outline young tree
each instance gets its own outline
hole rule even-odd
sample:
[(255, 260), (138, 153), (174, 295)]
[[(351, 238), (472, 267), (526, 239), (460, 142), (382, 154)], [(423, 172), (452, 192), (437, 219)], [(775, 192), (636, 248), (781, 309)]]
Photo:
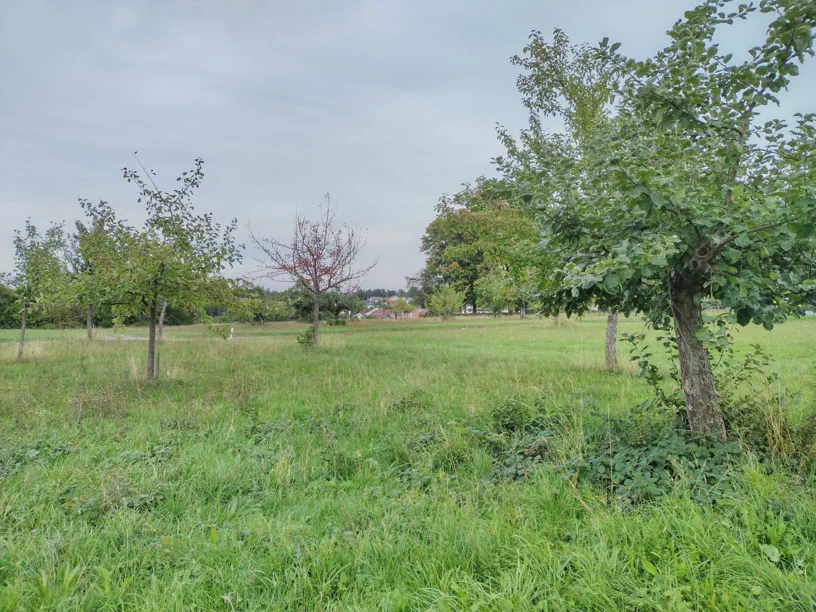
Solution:
[(268, 321), (281, 320), (285, 318), (289, 309), (286, 302), (280, 298), (276, 298), (265, 288), (247, 283), (242, 283), (233, 288), (232, 297), (229, 308), (236, 316), (242, 320), (253, 324), (257, 323), (262, 326)]
[(42, 235), (28, 219), (23, 231), (16, 230), (13, 242), (15, 253), (15, 268), (10, 280), (16, 291), (17, 305), (21, 313), (21, 324), (17, 358), (23, 358), (25, 335), (29, 315), (32, 309), (39, 308), (48, 303), (48, 295), (53, 294), (63, 281), (65, 271), (63, 257), (65, 244), (63, 225), (52, 225)]
[(317, 348), (320, 311), (320, 296), (326, 292), (352, 290), (377, 263), (361, 268), (355, 267), (365, 242), (358, 230), (345, 225), (335, 226), (335, 210), (327, 192), (319, 221), (311, 224), (304, 216), (296, 216), (292, 239), (288, 244), (259, 236), (248, 226), (252, 241), (261, 253), (257, 277), (295, 282), (312, 295), (313, 316), (312, 345)]
[(388, 308), (394, 315), (396, 319), (403, 318), (405, 314), (413, 311), (414, 307), (410, 304), (402, 297), (400, 297), (395, 301), (391, 302), (388, 306)]
[(106, 292), (104, 276), (100, 274), (91, 261), (91, 254), (103, 250), (100, 242), (108, 239), (104, 218), (95, 219), (93, 226), (89, 226), (81, 221), (75, 222), (76, 231), (68, 236), (66, 259), (69, 281), (64, 288), (67, 293), (61, 301), (70, 304), (78, 304), (85, 307), (86, 313), (86, 327), (88, 340), (93, 340), (94, 305), (99, 304)]
[(195, 214), (192, 202), (193, 193), (199, 188), (204, 176), (202, 159), (196, 159), (191, 171), (182, 173), (177, 179), (181, 186), (173, 191), (160, 190), (153, 180), (154, 173), (145, 171), (146, 179), (136, 171), (123, 168), (123, 177), (139, 189), (139, 202), (145, 201), (147, 218), (142, 229), (137, 229), (118, 219), (110, 205), (105, 201), (94, 204), (83, 199), (82, 205), (91, 227), (105, 226), (105, 239), (93, 242), (87, 253), (88, 261), (103, 278), (107, 294), (104, 301), (113, 304), (119, 316), (148, 317), (149, 327), (146, 378), (153, 381), (159, 377), (156, 355), (157, 325), (160, 307), (167, 301), (180, 309), (196, 308), (228, 300), (228, 286), (220, 276), (225, 267), (240, 261), (242, 247), (234, 242), (235, 219), (222, 231), (221, 226), (213, 221), (211, 214)]
[[(540, 121), (541, 117), (558, 117), (564, 121), (567, 135), (579, 150), (583, 147), (593, 146), (593, 133), (604, 130), (610, 120), (610, 103), (614, 71), (589, 45), (574, 45), (562, 30), (554, 29), (552, 42), (548, 42), (539, 31), (532, 32), (522, 55), (511, 58), (511, 63), (524, 70), (516, 82), (524, 104), (530, 112), (530, 129), (523, 134), (523, 139), (531, 156), (527, 158), (528, 164), (538, 151), (546, 148), (541, 141), (544, 136)], [(605, 355), (607, 369), (616, 370), (617, 352), (617, 313), (610, 313), (607, 318)], [(510, 150), (519, 153), (513, 140), (505, 130), (500, 130), (500, 136)], [(553, 318), (556, 326), (560, 324), (560, 312)]]
[(454, 287), (446, 284), (438, 288), (432, 295), (430, 299), (429, 306), (430, 311), (436, 314), (441, 314), (445, 320), (460, 313), (466, 298), (464, 292), (457, 291)]
[(541, 291), (540, 286), (540, 282), (537, 268), (529, 266), (518, 270), (512, 279), (510, 289), (510, 293), (511, 299), (519, 311), (520, 318), (524, 319), (529, 311), (534, 309)]
[(505, 270), (498, 269), (491, 272), (479, 279), (476, 283), (476, 292), (477, 300), (482, 304), (484, 309), (488, 311), (496, 317), (500, 316), (504, 310), (510, 308), (513, 303), (511, 281)]
[(560, 149), (538, 181), (534, 199), (541, 199), (553, 244), (564, 264), (564, 285), (550, 305), (564, 306), (568, 313), (584, 312), (593, 301), (613, 312), (644, 311), (660, 327), (673, 321), (689, 427), (697, 433), (727, 438), (706, 343), (712, 334), (703, 326), (702, 298), (710, 297), (729, 307), (742, 326), (752, 321), (770, 327), (816, 300), (814, 229), (816, 225), (816, 114), (798, 115), (791, 125), (779, 119), (759, 120), (760, 109), (781, 103), (779, 96), (798, 73), (798, 65), (812, 55), (816, 9), (811, 1), (761, 0), (758, 11), (773, 16), (764, 41), (750, 49), (745, 60), (738, 64), (714, 42), (724, 28), (757, 12), (755, 5), (741, 5), (731, 13), (724, 12), (729, 0), (708, 0), (689, 12), (669, 31), (670, 45), (645, 62), (626, 58), (604, 40), (600, 52), (621, 79), (616, 86), (617, 116), (579, 151), (551, 137), (546, 145)]

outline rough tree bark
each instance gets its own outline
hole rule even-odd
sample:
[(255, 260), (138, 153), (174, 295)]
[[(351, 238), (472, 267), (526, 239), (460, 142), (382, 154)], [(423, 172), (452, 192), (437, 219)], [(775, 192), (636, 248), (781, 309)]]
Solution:
[(706, 348), (696, 334), (703, 328), (702, 307), (693, 299), (698, 292), (686, 285), (676, 284), (672, 289), (671, 303), (677, 343), (682, 384), (690, 428), (693, 433), (712, 435), (724, 442), (727, 438), (723, 415), (719, 408), (713, 373)]
[(93, 339), (93, 306), (88, 303), (86, 317), (87, 337), (89, 341)]
[(21, 359), (23, 355), (27, 318), (29, 307), (28, 303), (25, 303), (22, 314), (21, 328), (17, 358)]
[(319, 294), (315, 293), (314, 295), (313, 314), (313, 319), (312, 342), (313, 346), (316, 347), (318, 346), (319, 313)]
[(158, 312), (157, 301), (155, 298), (151, 305), (149, 322), (148, 355), (146, 375), (146, 380), (151, 381), (156, 380), (157, 371), (155, 367), (155, 356), (157, 328), (157, 318)]
[(609, 371), (613, 371), (617, 370), (617, 352), (616, 348), (618, 313), (609, 313), (607, 320), (606, 340), (605, 351), (605, 357), (606, 369)]

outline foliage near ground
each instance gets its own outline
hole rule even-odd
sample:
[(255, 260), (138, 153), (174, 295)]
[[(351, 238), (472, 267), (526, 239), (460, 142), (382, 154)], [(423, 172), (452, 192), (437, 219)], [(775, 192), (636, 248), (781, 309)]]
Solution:
[[(614, 375), (603, 372), (604, 317), (590, 317), (556, 327), (541, 319), (460, 318), (452, 321), (363, 322), (325, 329), (320, 351), (298, 348), (295, 338), (303, 325), (236, 326), (233, 341), (210, 338), (202, 327), (168, 328), (161, 346), (162, 380), (143, 382), (145, 328), (102, 332), (93, 344), (82, 340), (83, 331), (32, 331), (30, 351), (21, 363), (14, 360), (14, 331), (0, 331), (0, 610), (348, 610), (695, 610), (812, 610), (816, 605), (816, 492), (807, 468), (743, 447), (698, 447), (658, 414), (637, 411), (651, 393), (632, 367)], [(781, 377), (776, 395), (796, 428), (814, 412), (813, 341), (816, 319), (804, 319), (767, 331), (750, 326), (736, 334), (739, 352), (759, 341), (773, 356), (770, 367)], [(642, 323), (621, 319), (621, 332), (638, 333)]]

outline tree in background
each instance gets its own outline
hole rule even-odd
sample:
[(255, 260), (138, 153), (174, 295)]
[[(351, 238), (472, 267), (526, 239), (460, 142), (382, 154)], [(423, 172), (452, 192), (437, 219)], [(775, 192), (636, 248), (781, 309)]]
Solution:
[(514, 276), (511, 282), (510, 293), (511, 299), (519, 311), (520, 318), (524, 319), (527, 313), (535, 310), (539, 298), (541, 281), (539, 277), (539, 269), (529, 266), (520, 269)]
[[(363, 303), (355, 294), (334, 291), (327, 291), (320, 294), (319, 299), (319, 310), (321, 319), (326, 321), (331, 325), (344, 324), (350, 315), (362, 311)], [(300, 319), (311, 322), (313, 315), (314, 297), (311, 292), (301, 289), (292, 303), (296, 316)]]
[(16, 327), (19, 323), (19, 318), (16, 305), (17, 299), (17, 293), (11, 288), (5, 284), (11, 281), (5, 277), (7, 276), (0, 273), (0, 329), (4, 329)]
[(408, 286), (407, 296), (411, 298), (413, 303), (420, 307), (428, 308), (431, 296), (436, 289), (443, 284), (440, 276), (434, 268), (426, 266), (414, 276), (406, 277), (406, 282)]
[[(521, 134), (521, 148), (505, 129), (500, 129), (500, 135), (515, 163), (504, 167), (515, 169), (508, 175), (522, 191), (524, 197), (532, 199), (527, 186), (540, 180), (540, 172), (549, 172), (552, 162), (546, 155), (549, 149), (546, 142), (547, 136), (541, 127), (541, 117), (558, 117), (564, 121), (567, 136), (577, 148), (592, 146), (593, 133), (604, 130), (610, 120), (610, 103), (613, 81), (613, 70), (589, 45), (574, 45), (562, 30), (554, 29), (552, 42), (548, 42), (539, 31), (532, 32), (521, 56), (513, 56), (511, 63), (524, 69), (516, 81), (524, 105), (530, 112), (530, 127)], [(614, 370), (617, 366), (617, 312), (610, 312), (607, 318), (606, 346), (605, 351), (607, 369)], [(558, 325), (561, 312), (556, 310), (554, 322)], [(550, 270), (553, 266), (550, 258), (545, 268)]]
[(354, 314), (360, 312), (363, 308), (363, 302), (356, 295), (352, 294), (342, 293), (338, 291), (330, 291), (323, 294), (321, 301), (321, 311), (325, 310), (328, 315), (330, 324), (345, 324), (349, 317)]
[(513, 302), (511, 280), (508, 274), (503, 269), (497, 269), (481, 277), (476, 283), (475, 289), (477, 298), (483, 309), (489, 312), (495, 316), (499, 316), (507, 309), (512, 308)]
[(103, 201), (93, 205), (87, 201), (82, 202), (90, 227), (105, 227), (105, 237), (89, 244), (86, 256), (95, 273), (103, 276), (107, 300), (113, 304), (118, 316), (148, 316), (149, 326), (146, 378), (151, 381), (158, 378), (159, 370), (156, 356), (157, 326), (160, 305), (166, 300), (179, 310), (199, 308), (205, 305), (227, 301), (229, 286), (220, 276), (225, 267), (240, 261), (242, 247), (234, 242), (235, 219), (222, 231), (221, 226), (213, 221), (211, 214), (195, 214), (191, 198), (204, 179), (203, 160), (197, 158), (191, 171), (182, 173), (177, 179), (181, 186), (173, 191), (162, 191), (153, 180), (154, 173), (143, 168), (146, 178), (134, 170), (123, 169), (123, 177), (139, 189), (139, 202), (145, 201), (147, 218), (142, 228), (137, 229), (118, 219), (110, 205)]
[(312, 295), (312, 346), (317, 347), (320, 312), (320, 295), (330, 291), (342, 291), (352, 289), (377, 263), (361, 268), (355, 266), (365, 243), (358, 230), (345, 225), (335, 226), (335, 211), (327, 192), (319, 221), (311, 224), (304, 216), (297, 216), (292, 237), (289, 243), (284, 243), (258, 235), (249, 227), (251, 239), (260, 252), (258, 277), (276, 280), (286, 280), (296, 283)]
[(442, 315), (444, 320), (461, 313), (462, 308), (466, 298), (464, 292), (458, 291), (453, 287), (446, 284), (438, 288), (432, 295), (429, 302), (429, 308), (432, 313)]
[(390, 289), (377, 288), (373, 289), (359, 289), (354, 292), (355, 295), (362, 300), (366, 300), (373, 297), (387, 298), (394, 295), (401, 297), (406, 295), (406, 290), (402, 289)]
[[(103, 302), (109, 292), (106, 284), (108, 280), (92, 263), (92, 254), (111, 253), (110, 247), (102, 243), (110, 238), (106, 226), (107, 221), (100, 209), (100, 215), (90, 226), (79, 220), (75, 224), (75, 231), (68, 236), (66, 259), (69, 280), (64, 287), (68, 294), (62, 300), (68, 304), (75, 303), (85, 307), (87, 336), (88, 340), (93, 340), (94, 306)], [(80, 199), (80, 206), (84, 205), (85, 201)], [(104, 267), (107, 262), (99, 262)]]
[(467, 185), (464, 190), (452, 196), (443, 196), (436, 207), (437, 217), (429, 224), (421, 243), (421, 249), (426, 255), (426, 267), (419, 281), (432, 286), (448, 284), (463, 292), (475, 312), (477, 304), (476, 281), (497, 267), (506, 266), (510, 252), (517, 249), (520, 244), (526, 244), (529, 248), (539, 240), (534, 218), (529, 212), (509, 201), (518, 194), (511, 184), (493, 179), (479, 179), (475, 186)]
[(41, 308), (49, 303), (49, 298), (61, 284), (65, 272), (63, 257), (65, 245), (64, 229), (62, 225), (51, 225), (42, 235), (31, 222), (27, 220), (23, 231), (16, 230), (13, 241), (15, 253), (15, 267), (9, 281), (15, 289), (17, 310), (21, 313), (19, 343), (17, 357), (22, 358), (24, 350), (26, 327), (31, 309)]
[[(811, 2), (763, 0), (758, 8), (744, 4), (728, 15), (722, 10), (731, 2), (710, 0), (689, 11), (670, 31), (671, 44), (646, 61), (636, 61), (618, 54), (619, 44), (603, 43), (599, 52), (619, 80), (614, 87), (618, 114), (601, 130), (593, 130), (579, 148), (553, 136), (536, 144), (556, 152), (527, 185), (532, 199), (540, 201), (553, 248), (563, 263), (563, 288), (554, 293), (552, 303), (571, 313), (585, 312), (593, 302), (618, 312), (643, 311), (656, 326), (673, 328), (690, 430), (727, 439), (708, 350), (714, 332), (704, 326), (701, 301), (708, 296), (727, 306), (738, 324), (759, 323), (768, 328), (816, 301), (816, 241), (816, 114), (797, 115), (791, 124), (777, 119), (758, 120), (759, 110), (776, 104), (806, 57), (812, 56), (816, 8)], [(772, 15), (764, 41), (749, 50), (746, 60), (735, 63), (713, 40), (723, 38), (721, 30), (738, 20), (749, 19), (758, 11)]]
[(285, 301), (273, 297), (271, 293), (262, 287), (247, 283), (243, 283), (234, 288), (233, 297), (228, 309), (234, 313), (239, 320), (263, 326), (268, 321), (286, 320), (290, 308)]
[(408, 303), (403, 297), (399, 297), (396, 301), (389, 303), (388, 308), (394, 315), (396, 319), (404, 318), (404, 315), (414, 310), (414, 306)]

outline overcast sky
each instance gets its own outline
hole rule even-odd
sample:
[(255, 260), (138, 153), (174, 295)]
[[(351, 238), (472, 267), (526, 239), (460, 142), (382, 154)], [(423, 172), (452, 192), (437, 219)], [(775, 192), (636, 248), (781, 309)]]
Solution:
[(195, 157), (204, 157), (207, 176), (195, 204), (224, 222), (237, 215), (243, 240), (247, 221), (267, 236), (288, 237), (295, 211), (314, 215), (323, 193), (330, 190), (342, 221), (369, 229), (364, 263), (380, 258), (364, 286), (399, 287), (424, 264), (418, 245), (440, 195), (491, 171), (490, 159), (502, 152), (494, 134), (497, 121), (516, 131), (527, 120), (514, 85), (517, 71), (507, 60), (522, 49), (530, 30), (564, 29), (574, 42), (621, 41), (627, 54), (641, 58), (666, 44), (665, 32), (694, 0), (311, 0), (280, 2), (274, 0), (56, 1), (2, 0), (0, 10), (0, 272), (13, 267), (12, 234), (29, 216), (37, 224), (63, 220), (70, 226), (80, 215), (77, 197), (110, 200), (122, 216), (137, 224), (143, 220), (133, 187), (121, 179), (121, 167), (135, 165), (134, 150), (168, 188)]

